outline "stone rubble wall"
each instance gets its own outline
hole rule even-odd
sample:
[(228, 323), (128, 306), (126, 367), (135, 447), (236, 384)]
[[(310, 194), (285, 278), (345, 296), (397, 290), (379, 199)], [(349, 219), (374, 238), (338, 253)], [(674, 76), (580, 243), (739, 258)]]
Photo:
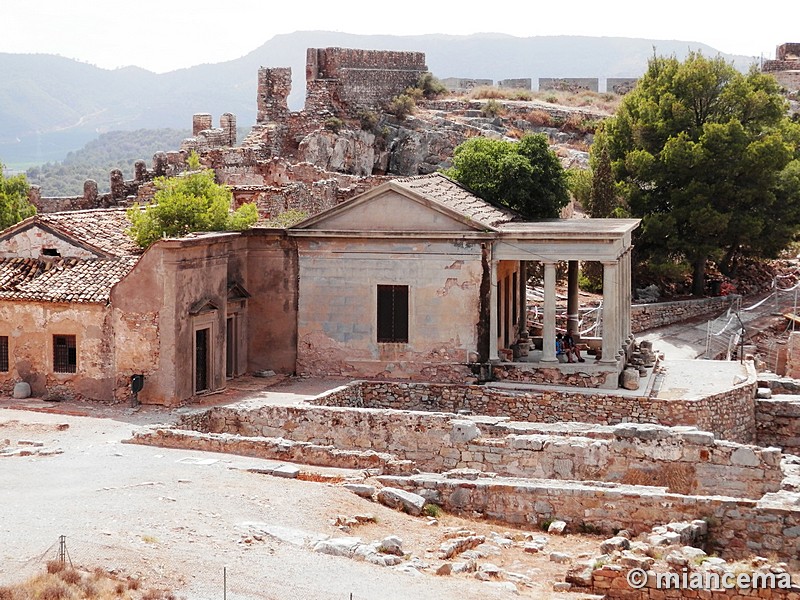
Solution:
[(682, 321), (698, 316), (714, 313), (720, 313), (728, 309), (734, 299), (739, 296), (730, 295), (692, 300), (645, 304), (633, 304), (631, 308), (631, 332), (636, 333)]
[(665, 522), (705, 519), (709, 522), (709, 551), (718, 553), (724, 558), (739, 558), (752, 554), (774, 556), (781, 560), (796, 562), (800, 549), (800, 511), (795, 498), (775, 503), (726, 497), (671, 494), (661, 488), (626, 485), (537, 480), (491, 479), (463, 480), (423, 474), (409, 477), (383, 476), (378, 478), (381, 484), (416, 493), (454, 514), (480, 514), (487, 518), (519, 526), (537, 528), (544, 522), (558, 519), (568, 522), (568, 530), (577, 531), (588, 528), (609, 534), (625, 529), (637, 535)]
[(659, 399), (642, 396), (623, 396), (595, 391), (584, 392), (553, 389), (521, 392), (479, 385), (459, 385), (428, 383), (406, 383), (379, 381), (357, 381), (352, 385), (316, 398), (313, 402), (320, 405), (450, 412), (469, 411), (476, 414), (494, 416), (504, 416), (516, 421), (548, 422), (553, 423), (574, 421), (605, 425), (613, 425), (626, 422), (659, 424), (667, 426), (690, 425), (712, 433), (719, 438), (742, 443), (753, 443), (755, 439), (755, 411), (754, 402), (756, 381), (749, 381), (724, 392), (700, 399), (690, 400)]
[[(241, 435), (248, 456), (256, 442), (246, 438), (284, 438), (292, 442), (364, 452), (389, 453), (399, 460), (412, 461), (419, 470), (439, 472), (461, 469), (470, 469), (513, 477), (533, 477), (570, 480), (591, 480), (664, 486), (675, 492), (757, 498), (779, 489), (783, 478), (780, 450), (756, 448), (717, 440), (709, 433), (683, 428), (676, 430), (655, 426), (624, 425), (608, 428), (579, 427), (562, 434), (555, 434), (521, 424), (505, 425), (502, 420), (474, 421), (451, 414), (371, 409), (348, 409), (308, 406), (265, 406), (255, 409), (220, 407), (182, 418), (178, 426), (205, 433)], [(313, 456), (314, 464), (338, 465), (334, 462), (321, 463), (317, 452)], [(265, 453), (277, 444), (265, 441)]]
[(535, 384), (546, 384), (585, 388), (617, 389), (619, 381), (619, 371), (616, 367), (608, 368), (593, 365), (587, 368), (583, 365), (561, 365), (557, 368), (542, 368), (537, 365), (527, 365), (523, 363), (500, 363), (491, 367), (494, 380), (520, 382)]
[[(790, 589), (761, 587), (752, 589), (735, 587), (727, 589), (702, 590), (690, 588), (658, 589), (656, 576), (654, 572), (648, 578), (647, 584), (643, 587), (638, 589), (631, 587), (626, 578), (630, 568), (619, 565), (606, 565), (592, 572), (592, 587), (578, 589), (602, 596), (608, 600), (663, 600), (667, 598), (701, 598), (705, 600), (743, 600), (747, 598), (758, 598), (766, 600), (800, 600), (800, 588), (794, 585)], [(686, 582), (692, 582), (688, 574)], [(678, 570), (677, 574), (682, 577), (682, 572)]]
[(784, 452), (800, 455), (800, 396), (791, 396), (783, 398), (756, 399), (756, 434), (759, 444), (766, 446), (774, 446), (782, 448)]

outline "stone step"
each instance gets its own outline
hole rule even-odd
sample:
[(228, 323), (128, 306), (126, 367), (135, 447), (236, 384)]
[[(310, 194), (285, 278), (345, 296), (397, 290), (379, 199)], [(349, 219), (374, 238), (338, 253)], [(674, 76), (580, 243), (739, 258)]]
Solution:
[(334, 447), (270, 437), (252, 437), (223, 433), (206, 433), (189, 430), (161, 427), (155, 427), (146, 431), (135, 433), (133, 438), (124, 441), (129, 443), (224, 453), (326, 467), (369, 470), (378, 473), (401, 475), (409, 474), (417, 467), (413, 461), (399, 459), (393, 454), (376, 452), (371, 450), (344, 450)]

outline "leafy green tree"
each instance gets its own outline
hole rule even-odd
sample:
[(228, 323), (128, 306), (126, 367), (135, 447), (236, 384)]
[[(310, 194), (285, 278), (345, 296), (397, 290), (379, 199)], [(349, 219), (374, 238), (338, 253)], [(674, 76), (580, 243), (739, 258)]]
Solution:
[(21, 174), (9, 177), (5, 177), (3, 171), (4, 166), (0, 163), (0, 230), (4, 229), (11, 226), (36, 213), (36, 208), (28, 201), (28, 193), (29, 187), (25, 175)]
[(234, 212), (230, 212), (232, 197), (230, 190), (224, 186), (215, 183), (213, 170), (207, 169), (187, 173), (181, 176), (168, 178), (159, 178), (155, 181), (157, 190), (153, 200), (142, 210), (137, 206), (128, 210), (127, 215), (132, 224), (127, 233), (142, 247), (146, 247), (162, 237), (180, 237), (192, 232), (209, 231), (227, 231), (248, 229), (257, 219), (258, 213), (254, 203), (245, 204)]
[(488, 201), (503, 204), (529, 219), (558, 217), (560, 210), (569, 200), (566, 174), (558, 158), (549, 147), (547, 139), (543, 134), (526, 135), (517, 142), (476, 137), (468, 139), (454, 150), (453, 167), (446, 172), (448, 176), (460, 182)]
[(591, 170), (579, 168), (571, 168), (566, 170), (568, 188), (575, 200), (583, 207), (588, 210), (592, 186), (592, 179), (593, 175)]
[(800, 182), (797, 178), (800, 134), (786, 116), (786, 103), (774, 78), (752, 69), (744, 75), (720, 58), (706, 58), (700, 53), (691, 53), (683, 63), (674, 58), (654, 57), (636, 88), (625, 96), (615, 117), (605, 122), (597, 140), (607, 148), (615, 175), (632, 214), (643, 219), (636, 246), (652, 271), (684, 261), (692, 267), (694, 295), (704, 293), (707, 260), (717, 260), (724, 273), (734, 273), (738, 259), (744, 256), (772, 257), (794, 239), (800, 223)]

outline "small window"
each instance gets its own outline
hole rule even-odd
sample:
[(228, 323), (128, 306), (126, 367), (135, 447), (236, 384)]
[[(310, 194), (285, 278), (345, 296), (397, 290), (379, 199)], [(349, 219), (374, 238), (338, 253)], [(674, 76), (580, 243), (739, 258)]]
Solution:
[(74, 335), (55, 335), (53, 339), (53, 356), (54, 372), (59, 373), (76, 373), (77, 367), (77, 361), (76, 338)]
[(9, 372), (9, 355), (8, 348), (9, 350), (8, 340), (8, 336), (0, 336), (0, 372)]
[(44, 256), (61, 257), (60, 253), (57, 249), (53, 248), (43, 248), (42, 253)]
[(408, 343), (408, 285), (377, 285), (377, 343)]

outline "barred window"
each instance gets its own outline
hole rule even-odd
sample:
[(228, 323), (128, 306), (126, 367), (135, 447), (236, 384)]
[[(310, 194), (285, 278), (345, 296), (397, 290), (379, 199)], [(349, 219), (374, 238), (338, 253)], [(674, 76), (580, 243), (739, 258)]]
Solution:
[(8, 336), (0, 336), (0, 372), (9, 372), (9, 351)]
[(74, 335), (55, 335), (53, 338), (53, 358), (54, 372), (59, 373), (75, 373), (77, 369), (77, 361), (76, 338)]
[(377, 343), (408, 343), (408, 293), (409, 287), (405, 285), (377, 285)]

